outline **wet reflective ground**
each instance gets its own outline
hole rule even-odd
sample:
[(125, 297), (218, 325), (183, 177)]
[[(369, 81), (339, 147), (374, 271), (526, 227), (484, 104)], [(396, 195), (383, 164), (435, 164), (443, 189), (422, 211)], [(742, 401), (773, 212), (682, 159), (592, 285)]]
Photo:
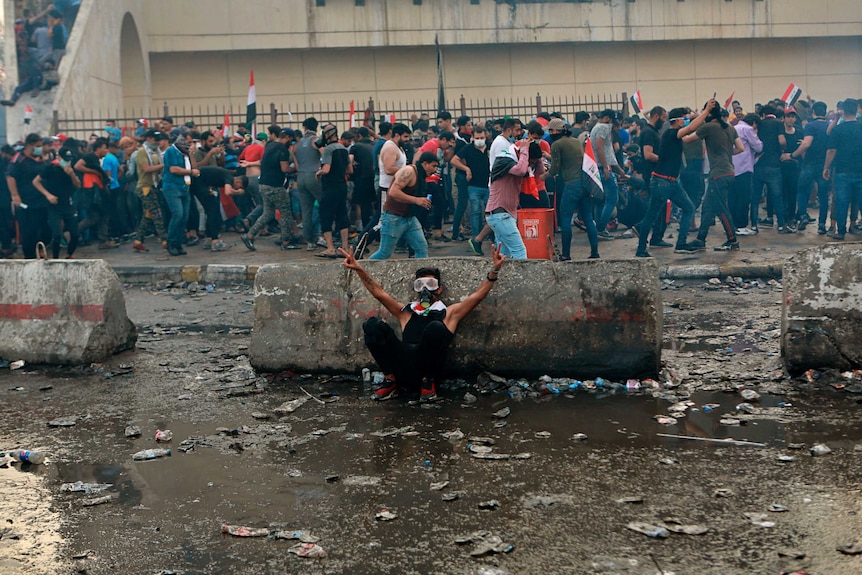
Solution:
[[(512, 573), (757, 574), (804, 569), (813, 574), (862, 574), (862, 556), (843, 556), (835, 547), (862, 535), (862, 451), (859, 396), (831, 388), (824, 379), (811, 384), (776, 377), (775, 292), (704, 292), (695, 284), (666, 294), (666, 302), (689, 301), (691, 309), (668, 307), (665, 360), (684, 381), (679, 388), (643, 395), (574, 393), (514, 400), (504, 391), (485, 396), (464, 388), (449, 391), (445, 400), (424, 409), (397, 402), (372, 404), (361, 382), (316, 377), (263, 382), (244, 369), (248, 298), (239, 293), (190, 298), (176, 294), (128, 292), (130, 313), (143, 330), (139, 351), (119, 356), (99, 370), (28, 369), (0, 372), (0, 397), (5, 407), (0, 447), (43, 447), (52, 455), (49, 465), (0, 468), (0, 489), (6, 501), (26, 501), (26, 510), (5, 505), (0, 519), (22, 538), (0, 537), (0, 565), (5, 573), (124, 573), (267, 574), (272, 573), (475, 574), (481, 566), (498, 565)], [(310, 531), (327, 553), (326, 559), (304, 559), (289, 553), (296, 541), (221, 535), (222, 524)], [(630, 522), (674, 522), (709, 527), (709, 533), (654, 539), (626, 528)], [(484, 529), (515, 545), (511, 553), (472, 558), (473, 544), (455, 545), (455, 538)], [(77, 481), (113, 484), (111, 503), (84, 508), (85, 494), (60, 492), (60, 484)], [(157, 428), (173, 430), (171, 458), (132, 462), (132, 452), (157, 446), (152, 438)], [(494, 438), (493, 454), (531, 454), (528, 459), (490, 460), (473, 458), (471, 435)], [(653, 416), (669, 414), (671, 396), (694, 403), (674, 426), (659, 425)], [(766, 446), (734, 446), (659, 437), (656, 433), (759, 442)], [(738, 414), (740, 386), (761, 391), (752, 414)], [(276, 417), (272, 410), (286, 401), (306, 396), (301, 387), (324, 403), (310, 399), (291, 414)], [(73, 428), (48, 428), (46, 422), (69, 415), (81, 418)], [(764, 513), (774, 527), (755, 526), (745, 513)], [(822, 441), (834, 452), (813, 458), (807, 448)], [(142, 437), (129, 439), (122, 433), (129, 421), (141, 427)], [(385, 508), (398, 516), (393, 521), (377, 521), (375, 515)], [(55, 526), (62, 541), (56, 552), (47, 537)], [(502, 421), (491, 414), (508, 405), (512, 413)], [(442, 432), (463, 431), (464, 439), (444, 439)], [(496, 510), (478, 508), (491, 499), (500, 503)], [(463, 401), (466, 390), (480, 396), (471, 404)], [(625, 497), (643, 497), (642, 503), (618, 503)], [(715, 497), (717, 489), (730, 489), (731, 497)], [(769, 512), (774, 503), (788, 508), (787, 512)], [(721, 424), (731, 414), (743, 424)]]

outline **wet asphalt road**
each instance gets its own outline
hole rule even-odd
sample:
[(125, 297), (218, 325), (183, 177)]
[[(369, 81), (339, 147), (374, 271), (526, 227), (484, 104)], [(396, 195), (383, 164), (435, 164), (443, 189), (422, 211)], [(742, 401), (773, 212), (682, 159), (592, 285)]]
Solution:
[[(481, 567), (497, 566), (513, 574), (760, 574), (803, 569), (814, 575), (862, 573), (862, 556), (841, 555), (835, 547), (862, 535), (862, 456), (859, 397), (829, 385), (840, 381), (825, 375), (814, 383), (782, 377), (778, 355), (779, 286), (723, 287), (694, 282), (683, 286), (665, 285), (665, 361), (683, 385), (654, 393), (575, 393), (514, 399), (503, 390), (486, 395), (457, 383), (441, 402), (422, 408), (396, 402), (372, 404), (361, 381), (342, 377), (256, 376), (245, 359), (252, 319), (250, 289), (229, 287), (190, 296), (188, 290), (126, 290), (129, 313), (140, 329), (139, 349), (88, 369), (34, 368), (0, 372), (0, 398), (5, 406), (0, 447), (42, 447), (51, 454), (49, 465), (0, 468), (0, 493), (8, 503), (0, 515), (0, 566), (4, 573), (159, 573), (230, 574), (321, 573), (476, 574)], [(311, 532), (328, 555), (325, 559), (300, 558), (288, 552), (297, 541), (222, 535), (222, 524)], [(485, 529), (515, 547), (509, 553), (473, 558), (474, 544), (456, 545), (455, 539)], [(701, 525), (708, 533), (653, 539), (625, 527), (634, 522)], [(60, 484), (76, 481), (110, 483), (111, 503), (89, 507), (81, 504), (94, 496), (60, 492)], [(172, 429), (171, 458), (132, 462), (131, 453), (153, 446), (156, 429)], [(720, 423), (742, 401), (741, 387), (759, 390), (761, 397), (739, 427)], [(470, 436), (492, 437), (494, 454), (530, 454), (528, 459), (489, 460), (472, 457)], [(660, 433), (764, 442), (765, 447), (720, 445), (658, 437)], [(676, 425), (661, 426), (652, 417), (669, 414), (672, 396), (694, 402)], [(272, 410), (286, 401), (308, 396), (299, 387), (314, 396), (289, 415), (276, 416)], [(46, 423), (64, 415), (80, 418), (72, 428), (49, 428)], [(744, 513), (764, 513), (774, 527), (755, 526)], [(834, 452), (813, 458), (806, 449), (824, 441)], [(142, 429), (142, 437), (129, 439), (122, 432), (130, 421)], [(385, 509), (398, 515), (393, 521), (377, 521), (375, 515)], [(508, 406), (512, 414), (500, 421), (491, 413)], [(442, 432), (462, 431), (464, 439), (445, 439)], [(497, 509), (480, 509), (479, 503), (497, 500)], [(730, 489), (732, 497), (715, 497), (717, 489)], [(641, 503), (617, 502), (626, 497), (643, 498)], [(479, 396), (475, 403), (464, 400), (467, 391)], [(179, 451), (189, 437), (194, 449)], [(770, 513), (773, 503), (789, 509)]]

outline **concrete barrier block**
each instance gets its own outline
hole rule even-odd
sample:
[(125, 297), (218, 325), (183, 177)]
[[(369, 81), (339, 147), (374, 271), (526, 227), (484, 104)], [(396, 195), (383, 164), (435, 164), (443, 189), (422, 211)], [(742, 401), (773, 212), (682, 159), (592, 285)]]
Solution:
[(247, 265), (208, 264), (205, 269), (203, 275), (203, 280), (205, 283), (228, 284), (241, 284), (247, 282)]
[(32, 363), (77, 364), (101, 361), (120, 351), (133, 348), (136, 341), (136, 328), (127, 316), (123, 294), (117, 275), (104, 260), (2, 260), (0, 264), (0, 357), (7, 360), (23, 359)]
[(202, 265), (187, 265), (182, 268), (181, 276), (183, 282), (200, 282), (202, 277)]
[(862, 367), (862, 243), (829, 243), (822, 246), (805, 250), (786, 260), (783, 271), (783, 301), (781, 349), (788, 370), (794, 374), (812, 368), (827, 368), (848, 369)]
[[(529, 261), (507, 262), (491, 294), (460, 325), (449, 355), (448, 368), (462, 373), (486, 370), (512, 376), (556, 375), (589, 378), (598, 376), (617, 378), (655, 376), (660, 366), (662, 313), (657, 265), (651, 259), (571, 261), (567, 262)], [(355, 372), (374, 363), (363, 342), (361, 323), (375, 314), (395, 324), (390, 314), (371, 297), (356, 276), (336, 263), (262, 265), (255, 279), (255, 316), (250, 353), (252, 365), (261, 370), (275, 371), (287, 369), (316, 372)], [(402, 304), (417, 299), (411, 287), (416, 268), (429, 266), (441, 268), (445, 302), (456, 302), (475, 290), (490, 269), (490, 261), (470, 258), (438, 258), (425, 260), (363, 261), (363, 267)]]

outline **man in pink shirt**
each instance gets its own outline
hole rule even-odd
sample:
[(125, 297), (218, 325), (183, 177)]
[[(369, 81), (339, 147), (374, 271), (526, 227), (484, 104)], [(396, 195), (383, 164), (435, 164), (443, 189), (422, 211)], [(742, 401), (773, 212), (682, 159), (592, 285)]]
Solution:
[(489, 200), (486, 206), (486, 221), (493, 231), (497, 242), (501, 245), (501, 254), (513, 259), (527, 259), (526, 248), (517, 227), (517, 212), (522, 180), (529, 167), (529, 145), (519, 147), (512, 145), (497, 156), (491, 171)]

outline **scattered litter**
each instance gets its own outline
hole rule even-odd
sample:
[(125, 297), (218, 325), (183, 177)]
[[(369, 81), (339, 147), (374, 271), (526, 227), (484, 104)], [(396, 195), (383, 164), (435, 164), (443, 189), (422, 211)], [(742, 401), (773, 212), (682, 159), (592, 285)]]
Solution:
[(740, 391), (740, 396), (747, 401), (757, 401), (761, 398), (760, 394), (753, 390), (749, 389), (744, 389)]
[(458, 441), (464, 438), (464, 433), (459, 429), (451, 431), (442, 433), (442, 437), (447, 440), (452, 441)]
[(382, 438), (394, 436), (399, 435), (403, 435), (406, 433), (414, 431), (414, 426), (406, 426), (399, 428), (392, 428), (371, 432), (371, 435)]
[(498, 421), (494, 423), (494, 427), (497, 428), (502, 428), (506, 426), (507, 425), (507, 421)]
[(336, 474), (334, 474), (326, 477), (325, 476), (325, 481), (328, 483), (334, 483), (339, 481), (340, 480), (340, 476)]
[(675, 465), (679, 463), (678, 461), (672, 458), (661, 458), (660, 460), (659, 458), (659, 463), (666, 465)]
[(514, 549), (514, 545), (505, 541), (500, 537), (495, 535), (488, 531), (478, 531), (469, 535), (458, 537), (454, 542), (459, 545), (463, 545), (473, 543), (476, 547), (469, 553), (473, 557), (479, 557), (491, 554), (509, 553)]
[(494, 438), (478, 436), (471, 436), (467, 438), (471, 444), (488, 445), (495, 445), (496, 441)]
[(155, 434), (154, 438), (156, 442), (170, 442), (173, 436), (171, 430), (157, 430)]
[(768, 515), (764, 513), (755, 513), (747, 512), (743, 514), (752, 524), (757, 526), (767, 528), (771, 528), (775, 526), (775, 522), (768, 520)]
[(124, 437), (129, 438), (139, 437), (142, 433), (140, 427), (133, 425), (128, 425), (124, 430)]
[(492, 567), (480, 567), (477, 572), (477, 575), (511, 575), (510, 572), (500, 568)]
[(468, 451), (474, 454), (487, 454), (493, 452), (493, 447), (485, 445), (480, 445), (468, 444)]
[(162, 457), (171, 455), (171, 449), (148, 449), (146, 450), (142, 450), (133, 454), (132, 458), (137, 461), (150, 460)]
[(226, 533), (238, 537), (268, 537), (270, 534), (270, 528), (254, 528), (236, 525), (223, 524), (221, 528), (221, 533)]
[(589, 438), (586, 434), (582, 433), (577, 433), (572, 436), (572, 440), (579, 441), (585, 441)]
[(720, 425), (731, 426), (740, 426), (741, 424), (741, 420), (734, 418), (723, 418), (719, 420)]
[(826, 445), (821, 443), (815, 445), (810, 448), (810, 452), (812, 456), (821, 456), (826, 455), (832, 453), (832, 450)]
[(738, 404), (735, 408), (737, 412), (741, 412), (749, 414), (754, 414), (757, 410), (752, 404), (745, 402)]
[(450, 492), (442, 494), (442, 500), (445, 502), (453, 501), (458, 499), (460, 495), (456, 492)]
[(807, 555), (806, 553), (800, 550), (796, 549), (781, 549), (776, 552), (779, 557), (789, 558), (795, 560), (800, 560), (804, 559)]
[(73, 555), (71, 558), (76, 560), (87, 559), (95, 557), (94, 551), (88, 549), (84, 551)]
[(510, 460), (510, 455), (506, 454), (494, 453), (472, 453), (471, 456), (476, 459), (493, 460)]
[(629, 496), (620, 498), (616, 500), (617, 503), (632, 504), (642, 504), (645, 500), (643, 496), (637, 495), (639, 496)]
[(478, 509), (492, 510), (496, 509), (500, 507), (500, 503), (496, 500), (490, 500), (478, 503)]
[(510, 415), (511, 411), (510, 407), (506, 407), (498, 411), (493, 413), (493, 417), (500, 419), (506, 418)]
[(80, 505), (87, 507), (99, 505), (111, 502), (113, 500), (113, 496), (109, 495), (107, 495), (100, 497), (91, 499), (83, 500)]
[(342, 483), (349, 486), (375, 486), (381, 484), (382, 480), (382, 477), (371, 476), (353, 475), (345, 478)]
[(766, 447), (765, 443), (738, 440), (734, 440), (730, 438), (714, 438), (691, 436), (658, 433), (655, 435), (662, 437), (699, 441), (724, 445), (728, 445), (754, 447)]
[(677, 424), (677, 418), (661, 415), (657, 415), (652, 419), (655, 419), (657, 423), (668, 426)]
[(547, 431), (539, 431), (534, 434), (536, 438), (549, 438), (551, 437), (551, 433)]
[(559, 502), (559, 500), (552, 496), (540, 496), (531, 497), (524, 500), (524, 505), (529, 508), (548, 507), (555, 504)]
[(710, 528), (701, 525), (691, 524), (680, 524), (670, 521), (666, 521), (663, 526), (669, 531), (677, 534), (694, 535), (702, 535), (709, 532)]
[(9, 369), (12, 370), (16, 370), (21, 368), (25, 366), (25, 361), (23, 360), (20, 360), (12, 362), (9, 365)]
[(379, 521), (389, 521), (393, 520), (397, 518), (397, 514), (388, 510), (384, 509), (375, 515), (375, 519)]
[(72, 483), (65, 483), (60, 486), (60, 493), (66, 493), (79, 492), (88, 495), (100, 493), (112, 487), (112, 484), (86, 483), (80, 481)]
[(789, 511), (789, 510), (786, 506), (779, 504), (774, 503), (770, 505), (769, 511), (772, 512), (778, 513), (785, 512)]
[(804, 449), (805, 445), (805, 443), (788, 443), (786, 447), (789, 449), (794, 450), (799, 450)]
[(794, 456), (786, 455), (781, 455), (776, 459), (780, 462), (787, 463), (795, 461), (795, 457)]
[(469, 404), (475, 403), (478, 399), (476, 396), (468, 392), (464, 395), (463, 399), (464, 403)]
[(301, 397), (294, 400), (285, 402), (272, 411), (278, 415), (283, 415), (290, 414), (294, 412), (308, 401), (310, 397)]
[(726, 488), (719, 488), (714, 491), (714, 496), (718, 498), (726, 498), (733, 497), (734, 493), (732, 489)]
[(79, 419), (79, 416), (65, 416), (52, 420), (47, 423), (48, 427), (56, 428), (65, 427), (70, 427), (75, 426)]
[(326, 551), (319, 545), (315, 543), (299, 543), (288, 549), (288, 552), (303, 558), (321, 558), (326, 557)]
[(644, 522), (631, 522), (626, 525), (626, 528), (643, 534), (651, 538), (658, 538), (663, 539), (669, 536), (668, 530), (666, 528), (656, 525)]
[(270, 418), (270, 415), (262, 412), (251, 412), (251, 417), (257, 420), (266, 420)]
[(440, 491), (444, 489), (449, 485), (449, 481), (441, 481), (443, 482), (438, 482), (430, 484), (430, 489), (433, 491)]
[(304, 543), (315, 543), (319, 541), (319, 538), (307, 532), (299, 530), (294, 531), (282, 530), (275, 530), (270, 533), (269, 537), (272, 539), (297, 540)]

